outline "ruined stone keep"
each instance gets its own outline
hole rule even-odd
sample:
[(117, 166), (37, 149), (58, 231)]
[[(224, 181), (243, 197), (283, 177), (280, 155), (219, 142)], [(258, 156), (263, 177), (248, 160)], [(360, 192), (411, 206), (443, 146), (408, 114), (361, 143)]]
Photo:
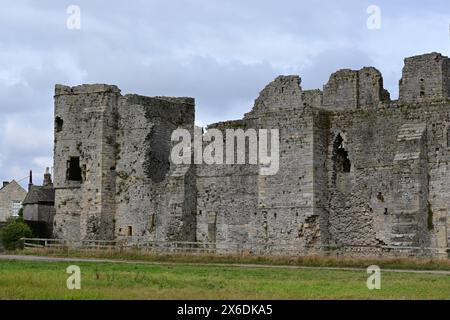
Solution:
[(212, 124), (209, 128), (280, 129), (280, 168), (276, 175), (260, 176), (257, 165), (174, 165), (170, 159), (172, 130), (181, 127), (193, 132), (195, 115), (194, 98), (145, 97), (136, 95), (122, 95), (117, 87), (108, 85), (56, 86), (55, 99), (55, 130), (54, 179), (56, 212), (54, 230), (55, 237), (74, 241), (86, 239), (114, 240), (137, 237), (151, 241), (188, 241), (209, 242), (224, 247), (238, 245), (252, 249), (273, 245), (303, 251), (322, 246), (418, 246), (447, 248), (450, 213), (450, 59), (436, 52), (405, 59), (398, 100), (392, 101), (388, 92), (384, 89), (382, 76), (376, 68), (368, 67), (356, 71), (347, 69), (334, 72), (322, 90), (302, 90), (299, 76), (280, 76), (262, 90), (251, 111), (241, 120)]

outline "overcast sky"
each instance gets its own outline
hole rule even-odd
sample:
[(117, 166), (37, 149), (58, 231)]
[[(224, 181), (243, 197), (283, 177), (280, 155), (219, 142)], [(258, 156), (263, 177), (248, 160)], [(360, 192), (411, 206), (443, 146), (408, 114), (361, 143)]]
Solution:
[[(119, 85), (123, 93), (136, 93), (146, 95), (192, 96), (196, 98), (198, 123), (205, 125), (212, 122), (241, 118), (251, 107), (260, 90), (279, 74), (300, 74), (303, 89), (322, 88), (332, 72), (342, 68), (358, 69), (364, 66), (374, 66), (383, 72), (386, 87), (395, 99), (398, 95), (398, 84), (404, 57), (435, 51), (449, 55), (450, 2), (446, 0), (438, 1), (387, 1), (303, 1), (221, 0), (151, 1), (145, 0), (110, 1), (0, 0), (0, 180), (20, 179), (26, 176), (29, 169), (34, 169), (36, 183), (41, 183), (45, 166), (52, 166), (53, 138), (53, 93), (55, 84), (77, 85), (83, 83), (106, 83)], [(381, 11), (381, 29), (368, 29), (367, 21), (370, 16), (366, 9), (371, 5), (377, 5)], [(80, 29), (68, 29), (66, 19), (75, 17), (66, 11), (70, 5), (78, 5), (81, 11)]]

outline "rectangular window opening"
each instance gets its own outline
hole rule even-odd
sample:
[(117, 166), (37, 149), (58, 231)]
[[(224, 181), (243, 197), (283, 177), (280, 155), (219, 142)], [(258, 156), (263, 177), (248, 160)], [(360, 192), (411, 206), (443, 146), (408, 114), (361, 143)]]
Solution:
[(133, 235), (132, 230), (132, 226), (128, 226), (127, 229), (127, 236), (132, 236)]
[(69, 161), (67, 161), (67, 180), (72, 181), (82, 181), (82, 171), (80, 165), (80, 158), (78, 157), (71, 157)]

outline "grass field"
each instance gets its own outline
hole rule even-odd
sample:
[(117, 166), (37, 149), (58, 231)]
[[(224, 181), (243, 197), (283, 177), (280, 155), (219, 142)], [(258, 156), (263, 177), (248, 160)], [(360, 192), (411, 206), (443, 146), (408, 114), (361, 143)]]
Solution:
[(450, 299), (450, 276), (445, 275), (382, 272), (382, 290), (368, 290), (366, 286), (367, 275), (365, 271), (321, 270), (276, 268), (250, 268), (227, 266), (159, 265), (100, 263), (73, 263), (81, 268), (81, 290), (68, 290), (66, 286), (67, 277), (66, 268), (72, 263), (64, 262), (44, 262), (0, 261), (0, 299)]
[(154, 253), (150, 251), (136, 250), (68, 250), (52, 248), (34, 248), (36, 249), (19, 250), (10, 254), (41, 256), (57, 257), (66, 258), (87, 258), (104, 259), (124, 261), (136, 261), (182, 263), (221, 264), (243, 264), (297, 266), (324, 267), (342, 267), (365, 268), (371, 265), (376, 265), (386, 269), (440, 270), (445, 270), (450, 271), (450, 259), (426, 259), (399, 257), (371, 257), (329, 256), (315, 255), (301, 256), (265, 255), (235, 254), (217, 254), (169, 253)]

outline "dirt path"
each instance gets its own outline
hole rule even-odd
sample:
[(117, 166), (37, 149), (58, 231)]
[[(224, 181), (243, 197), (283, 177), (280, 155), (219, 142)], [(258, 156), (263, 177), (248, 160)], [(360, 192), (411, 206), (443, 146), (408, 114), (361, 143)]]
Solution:
[[(135, 264), (150, 265), (177, 265), (200, 266), (229, 267), (248, 268), (260, 268), (283, 269), (329, 270), (354, 271), (365, 271), (366, 269), (362, 268), (340, 267), (318, 267), (302, 266), (280, 265), (269, 265), (247, 264), (240, 264), (232, 263), (228, 264), (220, 263), (209, 263), (161, 262), (122, 260), (104, 259), (82, 258), (73, 258), (51, 257), (41, 256), (19, 255), (0, 255), (0, 260), (26, 261), (43, 262), (76, 262), (99, 263)], [(383, 272), (407, 273), (428, 274), (443, 275), (450, 276), (450, 271), (440, 270), (422, 270), (400, 269), (382, 269)]]

